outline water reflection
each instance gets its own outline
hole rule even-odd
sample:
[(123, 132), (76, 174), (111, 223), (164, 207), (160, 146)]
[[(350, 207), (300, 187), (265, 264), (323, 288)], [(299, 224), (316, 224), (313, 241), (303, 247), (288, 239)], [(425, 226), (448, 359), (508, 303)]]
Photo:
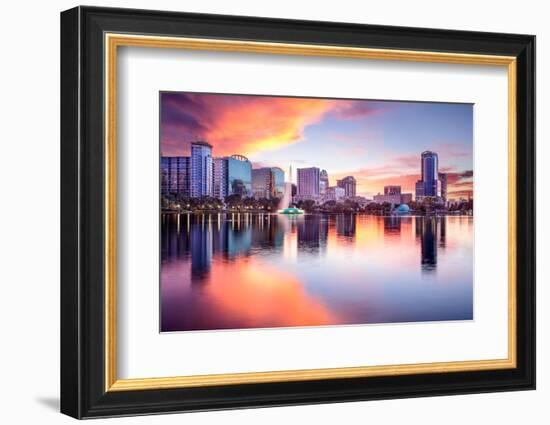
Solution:
[(384, 231), (385, 235), (390, 236), (394, 235), (397, 236), (400, 234), (401, 230), (401, 223), (404, 218), (396, 216), (387, 216), (389, 217), (384, 217)]
[(267, 214), (174, 214), (161, 216), (161, 330), (165, 331), (395, 322), (472, 319), (472, 248), (473, 222), (471, 217), (383, 217), (355, 215), (310, 215), (291, 217)]
[[(317, 253), (324, 249), (326, 246), (328, 234), (328, 218), (321, 215), (308, 215), (298, 218), (294, 218), (290, 223), (295, 223), (297, 230), (297, 234), (298, 252), (301, 252), (309, 254)], [(277, 223), (279, 223), (279, 217), (277, 217)]]
[(348, 238), (352, 241), (355, 236), (356, 232), (356, 215), (352, 214), (343, 214), (336, 216), (336, 229), (337, 235)]

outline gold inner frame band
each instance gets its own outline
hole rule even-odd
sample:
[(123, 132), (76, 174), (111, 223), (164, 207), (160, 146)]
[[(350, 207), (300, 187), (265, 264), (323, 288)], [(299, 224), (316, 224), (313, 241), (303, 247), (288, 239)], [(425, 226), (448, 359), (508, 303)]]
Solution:
[[(516, 367), (516, 205), (516, 57), (505, 56), (348, 47), (316, 45), (154, 36), (106, 33), (104, 41), (105, 51), (105, 134), (105, 276), (105, 330), (105, 391), (124, 391), (259, 383), (399, 375), (506, 369)], [(119, 46), (132, 47), (163, 48), (272, 54), (335, 57), (345, 58), (480, 65), (506, 66), (508, 74), (508, 357), (501, 359), (351, 367), (221, 374), (147, 378), (139, 379), (117, 379), (116, 268), (117, 261), (116, 250), (116, 213), (117, 209), (116, 196), (117, 76), (117, 52)]]

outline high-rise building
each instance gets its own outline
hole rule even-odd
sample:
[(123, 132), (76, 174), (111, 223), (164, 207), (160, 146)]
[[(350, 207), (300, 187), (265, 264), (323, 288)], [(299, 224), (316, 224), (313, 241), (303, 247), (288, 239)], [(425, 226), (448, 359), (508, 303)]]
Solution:
[(242, 197), (252, 196), (252, 167), (250, 161), (245, 156), (239, 155), (233, 155), (227, 158), (227, 189), (228, 195), (238, 195)]
[(401, 203), (404, 204), (408, 204), (413, 201), (412, 200), (413, 198), (412, 193), (402, 193), (401, 196)]
[(412, 200), (412, 193), (402, 193), (401, 186), (397, 185), (389, 185), (384, 187), (384, 194), (373, 195), (373, 201), (377, 203), (388, 203), (396, 205), (399, 204), (409, 204)]
[(320, 169), (316, 167), (312, 167), (308, 168), (297, 168), (297, 195), (302, 198), (315, 198), (319, 196), (320, 192), (319, 188), (320, 180)]
[(387, 185), (389, 186), (384, 186), (384, 195), (401, 195), (401, 186), (395, 185)]
[(165, 195), (174, 193), (183, 196), (190, 196), (190, 157), (161, 157), (161, 194)]
[(341, 187), (335, 186), (331, 187), (328, 187), (324, 196), (325, 201), (338, 201), (343, 198), (345, 197), (345, 189)]
[(436, 197), (441, 196), (441, 183), (439, 179), (438, 166), (438, 157), (437, 153), (430, 151), (424, 151), (421, 155), (421, 180), (418, 181), (416, 185), (416, 199), (420, 200), (424, 197)]
[(274, 176), (272, 172), (271, 168), (265, 167), (264, 168), (252, 169), (252, 193), (255, 198), (270, 198), (272, 195), (274, 187)]
[(227, 197), (228, 191), (227, 183), (228, 179), (228, 163), (227, 158), (221, 157), (213, 158), (213, 196), (219, 199), (224, 199), (226, 195)]
[(319, 188), (320, 194), (321, 196), (325, 195), (327, 190), (329, 187), (329, 179), (327, 171), (323, 169), (323, 170), (320, 171), (320, 181)]
[(424, 196), (424, 182), (421, 180), (420, 180), (416, 182), (415, 187), (415, 198), (417, 201), (421, 200)]
[(271, 170), (273, 177), (273, 182), (274, 186), (272, 189), (272, 195), (279, 198), (283, 196), (285, 187), (285, 173), (281, 168), (277, 167), (272, 167)]
[(389, 185), (384, 187), (384, 194), (378, 194), (373, 197), (373, 201), (379, 203), (388, 203), (396, 205), (399, 204), (409, 204), (412, 200), (412, 193), (402, 193), (401, 186), (397, 185)]
[(441, 191), (440, 195), (444, 202), (448, 201), (447, 200), (447, 174), (445, 173), (438, 173), (438, 176), (441, 183)]
[(190, 195), (193, 197), (212, 196), (213, 181), (212, 176), (213, 169), (212, 164), (212, 146), (206, 142), (202, 141), (196, 141), (191, 144), (191, 162)]
[(337, 186), (343, 188), (344, 188), (346, 197), (355, 197), (356, 195), (356, 179), (352, 176), (347, 176), (342, 179), (338, 180), (337, 181)]

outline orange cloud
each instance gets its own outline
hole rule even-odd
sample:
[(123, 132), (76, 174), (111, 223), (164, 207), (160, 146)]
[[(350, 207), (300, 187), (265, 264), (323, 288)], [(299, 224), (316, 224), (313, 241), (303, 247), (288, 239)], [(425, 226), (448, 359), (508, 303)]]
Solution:
[(300, 141), (303, 137), (303, 131), (307, 126), (318, 123), (329, 111), (339, 118), (349, 120), (360, 118), (376, 112), (374, 108), (363, 102), (347, 100), (261, 96), (182, 93), (165, 92), (161, 96), (161, 143), (163, 155), (188, 155), (191, 140), (204, 139), (213, 145), (216, 157), (238, 153), (249, 155), (260, 150), (274, 149)]
[(265, 98), (253, 98), (253, 101), (246, 102), (234, 107), (222, 110), (216, 120), (215, 124), (207, 131), (206, 139), (216, 147), (216, 153), (224, 155), (239, 152), (250, 154), (259, 150), (272, 149), (299, 141), (303, 136), (303, 129), (307, 126), (319, 121), (322, 117), (332, 106), (328, 101), (319, 99)]
[(273, 149), (299, 141), (303, 136), (304, 128), (319, 121), (325, 113), (337, 106), (335, 101), (323, 99), (294, 98), (256, 96), (235, 96), (207, 94), (163, 93), (161, 104), (161, 134), (163, 155), (188, 155), (190, 141), (201, 138), (208, 141), (214, 147), (216, 157), (236, 153), (248, 155), (260, 150)]

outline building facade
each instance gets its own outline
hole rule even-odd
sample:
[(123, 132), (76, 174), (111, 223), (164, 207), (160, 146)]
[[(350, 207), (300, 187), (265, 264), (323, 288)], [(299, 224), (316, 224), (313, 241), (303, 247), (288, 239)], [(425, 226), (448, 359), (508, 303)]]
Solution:
[(323, 170), (320, 171), (320, 182), (319, 187), (320, 195), (323, 196), (325, 195), (327, 190), (329, 187), (329, 179), (327, 171), (323, 169)]
[(172, 194), (178, 194), (185, 197), (190, 196), (190, 157), (161, 157), (161, 194), (165, 195)]
[(255, 198), (271, 198), (274, 192), (274, 176), (272, 172), (271, 168), (265, 167), (264, 168), (252, 169), (252, 193)]
[(271, 172), (273, 176), (273, 183), (274, 185), (272, 193), (274, 197), (283, 197), (285, 188), (285, 173), (281, 168), (277, 167), (272, 167)]
[(389, 185), (384, 187), (384, 194), (378, 194), (373, 197), (373, 201), (377, 203), (403, 204), (409, 204), (412, 200), (412, 193), (402, 193), (401, 186), (395, 185)]
[(191, 171), (190, 176), (190, 196), (195, 197), (212, 196), (213, 183), (212, 174), (213, 169), (212, 162), (212, 146), (206, 142), (202, 141), (198, 141), (191, 143), (191, 152), (190, 167)]
[[(229, 157), (212, 157), (212, 146), (204, 141), (191, 142), (191, 157), (161, 157), (161, 194), (166, 195), (172, 193), (177, 193), (190, 197), (202, 197), (209, 196), (223, 199), (227, 196), (235, 194), (244, 197), (252, 196), (252, 167), (250, 161), (242, 155), (233, 155)], [(265, 169), (271, 181), (267, 182), (268, 198), (271, 194), (284, 193), (284, 172), (276, 167)]]
[(383, 203), (397, 204), (401, 204), (401, 194), (391, 195), (378, 194), (373, 196), (373, 202), (382, 204)]
[(395, 185), (387, 185), (389, 186), (384, 186), (384, 195), (401, 195), (401, 186)]
[(320, 193), (320, 169), (316, 167), (312, 167), (308, 168), (297, 168), (297, 196), (303, 199), (309, 198), (314, 199), (318, 197)]
[(415, 197), (416, 201), (421, 201), (424, 197), (424, 182), (421, 180), (420, 180), (416, 182), (415, 187)]
[(409, 204), (413, 199), (413, 194), (411, 193), (404, 193), (402, 194), (401, 195), (401, 204)]
[(227, 158), (221, 157), (213, 158), (213, 197), (223, 200), (227, 195), (228, 191), (227, 183), (228, 179), (228, 163)]
[(438, 175), (441, 185), (441, 191), (440, 195), (444, 202), (448, 201), (447, 200), (448, 193), (447, 192), (447, 174), (445, 173), (438, 173)]
[(328, 187), (324, 196), (324, 200), (327, 201), (335, 201), (337, 202), (345, 197), (345, 189), (341, 187), (337, 186), (332, 186), (334, 187)]
[(345, 191), (345, 196), (348, 197), (355, 197), (356, 195), (356, 179), (352, 176), (348, 176), (342, 179), (338, 180), (337, 181), (337, 186), (343, 188)]
[(250, 161), (245, 156), (239, 155), (233, 155), (227, 158), (227, 191), (228, 195), (238, 195), (242, 197), (247, 197), (252, 195), (252, 167)]
[(417, 201), (421, 200), (425, 197), (441, 197), (441, 181), (439, 180), (438, 163), (438, 154), (431, 151), (424, 151), (421, 155), (421, 180), (417, 181), (416, 186), (416, 192), (415, 196)]

